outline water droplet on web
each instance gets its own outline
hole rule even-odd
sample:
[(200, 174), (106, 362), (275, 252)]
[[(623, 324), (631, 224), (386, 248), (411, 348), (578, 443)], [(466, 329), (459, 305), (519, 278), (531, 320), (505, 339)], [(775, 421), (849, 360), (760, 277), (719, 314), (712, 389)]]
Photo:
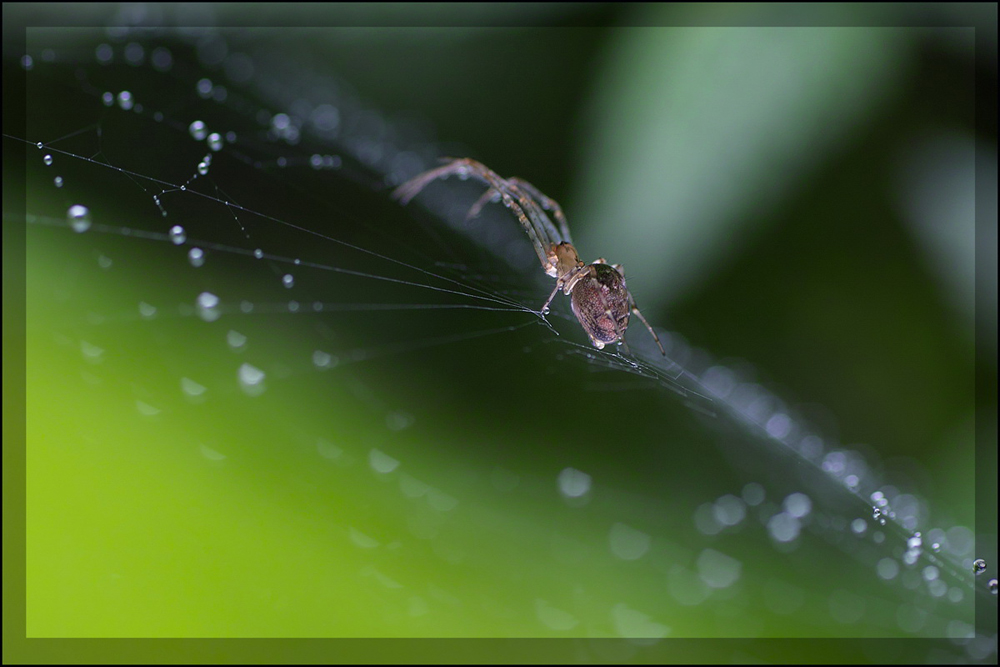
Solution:
[(87, 231), (91, 225), (91, 218), (89, 210), (87, 207), (78, 204), (72, 206), (68, 209), (67, 216), (68, 221), (73, 230), (79, 233)]
[(208, 322), (214, 321), (218, 319), (220, 315), (218, 310), (219, 300), (218, 296), (208, 292), (203, 292), (198, 297), (196, 303), (199, 317)]
[(338, 357), (335, 356), (320, 350), (313, 351), (312, 358), (313, 364), (318, 368), (332, 368), (338, 365), (339, 361)]
[(123, 91), (119, 93), (117, 98), (118, 100), (119, 107), (124, 110), (128, 110), (132, 109), (134, 101), (132, 95), (129, 91)]
[(862, 518), (857, 518), (852, 521), (851, 526), (851, 531), (858, 535), (863, 535), (867, 530), (867, 524)]
[(106, 92), (102, 94), (102, 102), (104, 106), (109, 107), (114, 104), (114, 94), (110, 92)]
[(153, 417), (159, 414), (162, 410), (140, 400), (136, 400), (136, 408), (141, 415), (148, 417)]
[(200, 175), (206, 175), (209, 171), (209, 164), (203, 161), (197, 165), (197, 170)]
[(43, 147), (43, 143), (41, 142), (37, 142), (36, 145), (36, 146), (40, 151)]
[(24, 55), (21, 59), (21, 63), (22, 67), (26, 70), (31, 70), (33, 67), (33, 58), (29, 55)]
[(990, 592), (994, 595), (998, 595), (998, 581), (995, 577), (989, 581), (987, 585)]
[(263, 257), (263, 251), (259, 248), (258, 248), (254, 250), (253, 254), (255, 258), (260, 259)]
[(201, 398), (206, 391), (206, 387), (186, 377), (182, 377), (180, 382), (183, 393), (190, 398), (195, 399)]
[(697, 559), (697, 565), (699, 576), (703, 582), (711, 588), (719, 589), (729, 587), (740, 578), (742, 566), (741, 562), (727, 555), (712, 549), (704, 549)]
[(189, 262), (193, 267), (198, 268), (204, 265), (205, 261), (205, 253), (199, 248), (194, 247), (188, 253)]
[(46, 166), (50, 166), (53, 162), (53, 158), (50, 154), (46, 154), (43, 158), (43, 161)]
[(987, 568), (987, 564), (985, 560), (980, 558), (975, 560), (973, 564), (973, 570), (976, 575), (982, 574)]
[(95, 53), (97, 61), (102, 64), (107, 64), (113, 61), (113, 51), (111, 46), (105, 43), (104, 43), (97, 46)]
[(161, 72), (169, 70), (172, 65), (172, 55), (170, 51), (163, 47), (158, 47), (152, 52), (151, 61), (154, 69)]
[(289, 302), (288, 306), (288, 310), (291, 312), (297, 312), (299, 309), (299, 303), (293, 300)]
[(746, 515), (746, 511), (743, 500), (730, 494), (726, 494), (715, 501), (713, 508), (714, 517), (717, 523), (724, 526), (734, 526), (742, 522)]
[(591, 475), (571, 467), (567, 467), (559, 473), (557, 481), (560, 492), (567, 498), (578, 498), (587, 494), (591, 487)]
[(794, 493), (785, 498), (784, 506), (787, 513), (796, 518), (802, 518), (809, 514), (812, 506), (809, 497), (801, 493)]
[(155, 316), (157, 311), (156, 307), (144, 302), (140, 302), (138, 306), (139, 311), (140, 315), (143, 319), (151, 319)]
[(80, 345), (82, 354), (85, 360), (92, 364), (100, 363), (103, 357), (104, 350), (97, 346), (81, 340)]
[(783, 543), (791, 542), (797, 539), (799, 535), (801, 527), (799, 519), (787, 513), (783, 512), (775, 515), (770, 518), (767, 525), (768, 531), (772, 538), (778, 542)]
[(211, 461), (222, 461), (228, 458), (224, 454), (204, 445), (200, 445), (200, 454), (205, 458)]
[(294, 285), (294, 277), (290, 274), (285, 274), (282, 278), (282, 282), (285, 288), (292, 288)]
[(744, 486), (741, 494), (744, 501), (751, 506), (758, 506), (765, 498), (765, 490), (760, 484), (752, 482)]
[(236, 133), (232, 131), (228, 131), (225, 136), (226, 142), (232, 144), (236, 142), (237, 137)]
[(201, 141), (205, 139), (207, 135), (207, 131), (204, 121), (196, 120), (189, 125), (189, 132), (194, 139)]
[(145, 58), (145, 54), (143, 46), (136, 42), (131, 42), (125, 46), (124, 53), (126, 60), (130, 65), (137, 66), (142, 64)]
[(613, 554), (623, 560), (636, 560), (640, 558), (648, 551), (652, 538), (644, 532), (623, 523), (618, 522), (613, 525), (609, 534), (610, 547)]
[(60, 176), (56, 176), (53, 181), (55, 187), (60, 188), (63, 186), (64, 182), (63, 178)]
[(209, 148), (213, 151), (219, 151), (223, 147), (222, 136), (218, 133), (212, 133), (208, 136), (207, 141)]
[(381, 474), (387, 474), (393, 471), (399, 466), (400, 462), (396, 459), (378, 449), (373, 448), (370, 452), (369, 461), (372, 469)]
[(112, 266), (113, 262), (110, 258), (102, 254), (98, 258), (98, 265), (103, 269), (108, 269)]
[(406, 429), (414, 423), (414, 417), (408, 413), (396, 411), (388, 414), (386, 417), (386, 424), (389, 429), (393, 431), (400, 431)]
[(179, 225), (175, 225), (169, 229), (169, 236), (172, 243), (176, 245), (183, 244), (186, 240), (186, 233), (183, 227)]
[(892, 580), (899, 574), (899, 566), (897, 562), (890, 558), (886, 557), (881, 559), (876, 566), (876, 570), (879, 577), (884, 580)]
[(200, 97), (207, 99), (212, 95), (213, 84), (211, 80), (207, 78), (201, 78), (196, 85), (196, 89)]
[(261, 369), (255, 367), (247, 363), (243, 363), (239, 368), (238, 373), (238, 377), (241, 387), (248, 395), (255, 396), (261, 394), (265, 388), (264, 382), (266, 375)]
[(227, 343), (231, 349), (238, 351), (243, 349), (247, 341), (247, 337), (244, 335), (234, 330), (230, 330), (227, 334)]

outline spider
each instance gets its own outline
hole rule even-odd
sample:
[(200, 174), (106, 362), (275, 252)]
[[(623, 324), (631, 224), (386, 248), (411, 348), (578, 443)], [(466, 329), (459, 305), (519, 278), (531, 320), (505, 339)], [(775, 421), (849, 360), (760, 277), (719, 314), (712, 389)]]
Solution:
[[(504, 179), (483, 164), (469, 158), (443, 158), (445, 165), (425, 172), (398, 187), (391, 195), (404, 206), (432, 181), (455, 174), (464, 180), (471, 176), (491, 186), (470, 209), (466, 218), (474, 217), (488, 203), (500, 200), (515, 213), (531, 241), (546, 274), (556, 279), (556, 285), (541, 309), (541, 314), (546, 314), (555, 295), (561, 290), (571, 298), (571, 309), (597, 350), (616, 342), (621, 343), (632, 312), (642, 321), (664, 356), (665, 352), (657, 335), (639, 310), (626, 285), (622, 264), (609, 265), (602, 257), (588, 265), (581, 261), (571, 239), (565, 216), (558, 203), (544, 195), (529, 183), (516, 177)], [(544, 211), (552, 212), (558, 226), (554, 225)]]

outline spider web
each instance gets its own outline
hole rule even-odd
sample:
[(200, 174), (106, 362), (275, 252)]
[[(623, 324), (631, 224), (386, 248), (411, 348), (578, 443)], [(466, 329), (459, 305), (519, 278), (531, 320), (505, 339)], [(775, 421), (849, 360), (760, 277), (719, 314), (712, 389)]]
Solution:
[[(24, 136), (4, 135), (5, 149), (23, 145), (27, 186), (28, 636), (488, 636), (627, 637), (613, 658), (626, 660), (666, 637), (946, 637), (933, 651), (989, 660), (991, 639), (973, 633), (975, 599), (990, 594), (973, 572), (976, 541), (970, 528), (944, 518), (905, 472), (880, 464), (876, 453), (847, 447), (755, 379), (745, 364), (721, 363), (677, 333), (657, 327), (668, 357), (662, 358), (639, 325), (628, 331), (628, 350), (592, 349), (560, 295), (547, 318), (537, 312), (551, 288), (518, 224), (498, 205), (465, 220), (482, 187), (455, 179), (433, 184), (404, 210), (387, 197), (393, 187), (464, 147), (439, 143), (421, 121), (385, 116), (359, 99), (347, 82), (254, 48), (251, 34), (203, 29), (155, 32), (68, 29), (27, 33), (27, 125)], [(81, 600), (106, 608), (150, 597), (162, 603), (145, 615), (76, 614)], [(5, 226), (22, 222), (5, 209)]]

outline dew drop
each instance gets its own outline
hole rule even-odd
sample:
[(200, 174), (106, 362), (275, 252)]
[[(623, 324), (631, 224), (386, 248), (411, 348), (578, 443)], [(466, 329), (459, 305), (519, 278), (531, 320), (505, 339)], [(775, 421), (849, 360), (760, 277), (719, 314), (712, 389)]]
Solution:
[(292, 288), (294, 285), (294, 277), (290, 274), (285, 274), (282, 278), (283, 285), (287, 288)]
[(258, 248), (254, 250), (253, 254), (255, 258), (260, 259), (263, 257), (263, 251), (259, 248)]
[(182, 245), (186, 240), (186, 233), (183, 227), (179, 225), (175, 225), (169, 229), (169, 236), (172, 243), (176, 245)]
[(579, 498), (589, 493), (591, 486), (592, 479), (590, 475), (574, 468), (568, 467), (561, 471), (557, 478), (558, 488), (563, 495), (569, 498)]
[(64, 182), (62, 177), (60, 176), (56, 176), (53, 181), (55, 187), (60, 188), (63, 186)]
[(987, 585), (990, 592), (994, 595), (998, 595), (998, 580), (995, 578), (990, 579)]
[(33, 67), (33, 58), (29, 55), (24, 55), (21, 59), (21, 63), (22, 67), (26, 70), (31, 70)]
[(227, 334), (227, 343), (232, 350), (237, 351), (243, 349), (247, 342), (247, 338), (245, 335), (231, 329)]
[(203, 78), (198, 81), (196, 85), (197, 92), (201, 97), (206, 99), (211, 97), (213, 85), (211, 80), (207, 78)]
[(79, 233), (87, 231), (91, 224), (91, 217), (88, 207), (77, 204), (72, 206), (68, 209), (67, 216), (68, 221), (73, 230)]
[(207, 141), (209, 148), (213, 151), (219, 151), (223, 146), (222, 136), (218, 133), (212, 133), (208, 136)]
[(188, 254), (189, 261), (192, 266), (196, 268), (203, 266), (205, 262), (205, 253), (199, 248), (195, 247), (190, 250)]
[(46, 154), (43, 158), (43, 161), (46, 166), (50, 166), (53, 162), (53, 158), (50, 154)]
[(198, 306), (202, 308), (214, 308), (218, 306), (219, 302), (218, 296), (208, 292), (202, 292), (197, 299)]
[(312, 360), (314, 365), (318, 368), (333, 368), (339, 363), (339, 359), (335, 356), (320, 350), (313, 351)]
[(111, 46), (105, 43), (98, 45), (95, 53), (97, 60), (102, 64), (107, 64), (113, 61), (113, 51)]
[(207, 175), (209, 171), (209, 164), (205, 162), (200, 162), (197, 167), (197, 170), (200, 175)]
[(40, 151), (43, 147), (43, 143), (41, 142), (37, 142), (36, 145), (36, 146)]
[(238, 378), (242, 389), (249, 395), (255, 396), (263, 392), (265, 388), (264, 381), (266, 376), (265, 372), (260, 369), (255, 367), (248, 363), (243, 363), (238, 370)]
[(197, 140), (200, 141), (205, 139), (207, 135), (206, 127), (204, 121), (196, 120), (191, 123), (189, 127), (189, 131), (192, 137)]
[(128, 91), (123, 91), (119, 93), (117, 98), (118, 100), (119, 107), (124, 110), (128, 110), (132, 109), (134, 101), (132, 94)]
[(985, 560), (980, 558), (975, 560), (973, 564), (973, 570), (976, 575), (982, 574), (987, 568), (987, 564)]
[(114, 101), (114, 95), (110, 92), (106, 92), (102, 94), (102, 103), (107, 107), (113, 106)]

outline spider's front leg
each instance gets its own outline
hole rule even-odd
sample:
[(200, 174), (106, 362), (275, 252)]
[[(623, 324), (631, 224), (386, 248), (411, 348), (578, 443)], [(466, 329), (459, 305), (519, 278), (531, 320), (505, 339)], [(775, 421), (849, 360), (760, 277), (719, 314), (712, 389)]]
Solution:
[(443, 158), (450, 161), (442, 166), (422, 173), (396, 188), (392, 194), (392, 198), (398, 200), (402, 205), (406, 205), (430, 183), (435, 180), (446, 177), (453, 174), (466, 175), (474, 174), (488, 182), (492, 179), (502, 180), (499, 176), (480, 163), (468, 158), (459, 159)]

